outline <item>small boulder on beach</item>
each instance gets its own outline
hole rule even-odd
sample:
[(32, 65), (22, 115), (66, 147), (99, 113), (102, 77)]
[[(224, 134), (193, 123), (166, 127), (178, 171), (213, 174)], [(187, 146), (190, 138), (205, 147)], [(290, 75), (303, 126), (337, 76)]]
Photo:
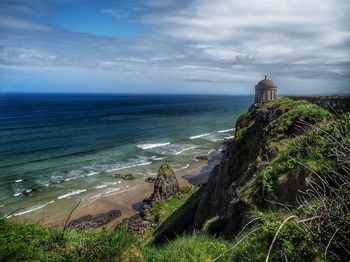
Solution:
[(39, 193), (39, 190), (33, 187), (34, 188), (30, 188), (32, 189), (22, 191), (22, 195), (27, 196), (33, 195)]
[(147, 177), (145, 180), (145, 182), (151, 183), (155, 183), (156, 182), (156, 178), (154, 177)]
[(199, 160), (203, 160), (204, 161), (205, 160), (209, 160), (209, 157), (206, 155), (202, 155), (200, 156), (196, 156), (196, 159)]
[(117, 173), (112, 176), (115, 178), (120, 178), (126, 180), (133, 180), (137, 178), (136, 175), (128, 173), (129, 174), (123, 174)]

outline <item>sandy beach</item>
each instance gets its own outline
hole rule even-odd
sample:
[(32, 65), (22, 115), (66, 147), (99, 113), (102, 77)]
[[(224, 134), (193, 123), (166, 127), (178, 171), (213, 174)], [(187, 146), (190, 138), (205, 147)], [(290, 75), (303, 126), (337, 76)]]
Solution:
[[(138, 212), (138, 204), (151, 195), (153, 191), (154, 184), (145, 182), (143, 181), (129, 188), (112, 195), (99, 197), (92, 200), (87, 196), (80, 200), (75, 198), (70, 199), (70, 202), (61, 206), (57, 205), (52, 205), (32, 213), (17, 217), (13, 221), (17, 223), (37, 223), (49, 228), (54, 228), (61, 229), (66, 223), (70, 213), (77, 205), (68, 222), (86, 215), (95, 215), (107, 212), (113, 210), (120, 210), (122, 215), (105, 225), (109, 229), (114, 229), (122, 220), (135, 214)], [(196, 165), (175, 172), (181, 186), (183, 187), (202, 184), (206, 182), (211, 171), (220, 161), (222, 157), (222, 153), (219, 153), (207, 161), (202, 161)]]

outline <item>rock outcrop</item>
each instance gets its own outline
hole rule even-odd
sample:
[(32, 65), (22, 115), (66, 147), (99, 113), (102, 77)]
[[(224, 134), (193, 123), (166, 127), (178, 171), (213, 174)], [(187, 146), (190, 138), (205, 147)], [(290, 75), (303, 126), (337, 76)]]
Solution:
[(177, 179), (173, 170), (170, 166), (169, 164), (164, 164), (159, 168), (157, 178), (155, 182), (154, 189), (154, 191), (151, 197), (151, 199), (155, 199), (162, 200), (167, 199), (172, 196), (176, 194), (180, 191), (180, 187)]
[(95, 229), (100, 227), (121, 216), (121, 211), (119, 210), (112, 210), (108, 212), (95, 215), (89, 215), (83, 216), (70, 222), (67, 226), (67, 228), (73, 228), (82, 230), (91, 229)]
[[(175, 195), (180, 191), (180, 187), (177, 179), (173, 170), (169, 164), (164, 164), (159, 168), (157, 177), (155, 181), (154, 190), (151, 196), (143, 201), (145, 203), (140, 213), (133, 216), (129, 218), (124, 219), (121, 225), (118, 225), (118, 227), (122, 227), (126, 229), (130, 232), (138, 234), (143, 234), (147, 229), (156, 225), (158, 221), (154, 221), (148, 218), (151, 211), (152, 212), (154, 204), (162, 200), (166, 200)], [(152, 183), (151, 179), (148, 182)]]

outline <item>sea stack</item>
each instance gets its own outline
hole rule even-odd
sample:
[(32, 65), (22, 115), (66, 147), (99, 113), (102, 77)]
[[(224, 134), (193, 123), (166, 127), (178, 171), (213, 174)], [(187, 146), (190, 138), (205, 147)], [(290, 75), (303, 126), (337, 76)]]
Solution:
[(152, 197), (153, 199), (157, 199), (161, 200), (163, 199), (167, 199), (179, 192), (180, 188), (178, 181), (173, 170), (170, 166), (169, 164), (164, 164), (159, 168), (157, 178), (155, 183), (154, 190)]

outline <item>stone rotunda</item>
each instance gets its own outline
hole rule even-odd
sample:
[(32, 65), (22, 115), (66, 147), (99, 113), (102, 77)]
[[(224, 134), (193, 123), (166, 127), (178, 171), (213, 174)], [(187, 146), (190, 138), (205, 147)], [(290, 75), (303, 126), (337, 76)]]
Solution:
[(277, 95), (277, 87), (269, 78), (268, 80), (266, 75), (265, 74), (265, 78), (258, 83), (255, 87), (255, 103), (267, 102), (268, 101), (276, 99)]

